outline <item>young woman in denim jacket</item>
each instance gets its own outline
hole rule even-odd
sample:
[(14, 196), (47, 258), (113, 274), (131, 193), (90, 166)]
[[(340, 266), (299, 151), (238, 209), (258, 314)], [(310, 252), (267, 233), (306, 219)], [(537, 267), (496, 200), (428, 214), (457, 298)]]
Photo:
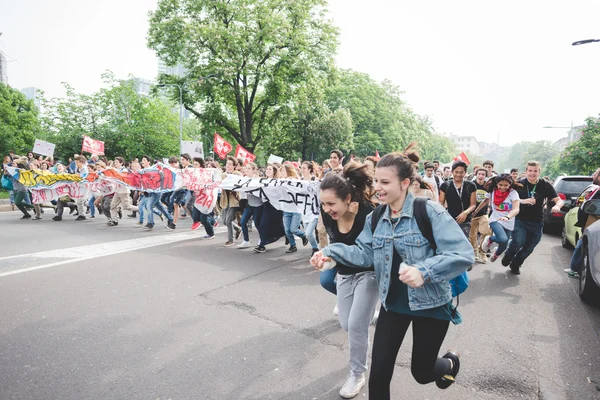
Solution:
[[(408, 190), (414, 174), (413, 162), (418, 162), (418, 155), (409, 149), (403, 154), (398, 153), (385, 155), (378, 163), (375, 175), (375, 189), (379, 196), (380, 204), (388, 204), (372, 235), (371, 228), (372, 214), (368, 216), (363, 230), (353, 246), (334, 243), (314, 255), (310, 262), (319, 270), (331, 260), (360, 268), (374, 265), (382, 304), (374, 338), (371, 370), (369, 380), (369, 399), (390, 399), (390, 384), (397, 355), (409, 326), (413, 325), (413, 347), (411, 371), (416, 381), (423, 385), (435, 381), (438, 387), (445, 389), (453, 382), (460, 368), (458, 352), (450, 350), (441, 359), (438, 355), (451, 320), (455, 324), (462, 322), (460, 315), (453, 307), (451, 291), (448, 281), (464, 272), (474, 261), (473, 249), (458, 225), (442, 206), (433, 202), (427, 202), (427, 213), (431, 221), (437, 248), (435, 252), (420, 231), (413, 213), (414, 196)], [(403, 268), (400, 272), (400, 265), (403, 261)]]
[[(350, 358), (350, 372), (347, 380), (339, 392), (340, 396), (347, 398), (354, 398), (366, 383), (365, 374), (367, 367), (368, 347), (369, 339), (368, 330), (373, 317), (378, 299), (377, 284), (374, 269), (371, 264), (358, 268), (340, 262), (337, 266), (337, 281), (336, 285), (338, 316), (341, 326), (348, 334)], [(342, 174), (328, 174), (322, 181), (320, 187), (320, 199), (322, 206), (322, 219), (331, 243), (353, 245), (363, 230), (366, 218), (374, 208), (370, 200), (373, 194), (372, 178), (368, 173), (366, 165), (351, 162), (344, 167)]]

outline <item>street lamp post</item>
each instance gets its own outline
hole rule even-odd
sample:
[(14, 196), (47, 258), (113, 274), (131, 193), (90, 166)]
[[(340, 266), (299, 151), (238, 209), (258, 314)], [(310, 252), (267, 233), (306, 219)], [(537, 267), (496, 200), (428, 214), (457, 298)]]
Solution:
[[(170, 83), (172, 84), (158, 84), (155, 86), (161, 87), (174, 86), (178, 88), (179, 92), (179, 118), (180, 148), (179, 154), (181, 154), (183, 150), (182, 145), (183, 138), (182, 134), (183, 128), (183, 88), (191, 82), (187, 81), (182, 84)], [(211, 74), (200, 78), (197, 80), (200, 84), (203, 80), (219, 76), (217, 74)]]
[(584, 39), (586, 40), (581, 40), (573, 42), (572, 45), (573, 46), (582, 45), (596, 42), (600, 42), (600, 39)]

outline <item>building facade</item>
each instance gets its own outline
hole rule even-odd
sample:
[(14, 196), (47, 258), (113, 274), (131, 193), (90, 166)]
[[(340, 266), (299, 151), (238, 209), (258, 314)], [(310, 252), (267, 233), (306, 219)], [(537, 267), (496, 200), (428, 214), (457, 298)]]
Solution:
[(470, 153), (474, 155), (480, 155), (480, 146), (478, 140), (473, 136), (451, 136), (450, 138), (454, 143), (457, 149), (461, 152), (466, 152)]
[(29, 87), (21, 89), (21, 91), (25, 96), (28, 100), (33, 100), (35, 106), (39, 109), (41, 108), (40, 92), (37, 88), (33, 87)]
[(8, 84), (7, 64), (8, 64), (7, 60), (5, 56), (1, 51), (0, 54), (0, 83), (7, 84)]

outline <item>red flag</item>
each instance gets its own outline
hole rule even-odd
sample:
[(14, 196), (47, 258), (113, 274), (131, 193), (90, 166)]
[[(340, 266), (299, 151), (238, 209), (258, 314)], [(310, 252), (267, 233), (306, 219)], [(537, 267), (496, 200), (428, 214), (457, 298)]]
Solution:
[(255, 160), (256, 156), (238, 144), (236, 147), (235, 156), (236, 158), (240, 158), (244, 160), (244, 165), (245, 165)]
[(470, 162), (468, 158), (464, 152), (460, 152), (462, 153), (455, 157), (453, 161), (463, 161), (467, 164), (470, 165)]
[(380, 160), (380, 156), (379, 155), (378, 150), (376, 150), (375, 157), (377, 160)]
[(100, 155), (104, 155), (104, 142), (97, 140), (95, 140), (91, 138), (86, 135), (84, 135), (83, 139), (82, 148), (82, 152), (88, 152), (94, 154)]
[(219, 135), (216, 132), (214, 135), (214, 152), (222, 159), (226, 159), (227, 154), (232, 151), (232, 145), (226, 141)]

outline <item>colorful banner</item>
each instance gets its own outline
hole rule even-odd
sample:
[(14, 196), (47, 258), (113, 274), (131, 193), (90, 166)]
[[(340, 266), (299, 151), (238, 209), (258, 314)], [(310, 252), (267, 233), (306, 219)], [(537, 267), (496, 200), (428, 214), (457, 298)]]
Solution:
[(55, 144), (48, 142), (42, 140), (36, 139), (32, 150), (34, 153), (46, 156), (53, 156), (55, 149)]
[(299, 213), (305, 216), (311, 216), (318, 217), (320, 212), (319, 193), (320, 181), (306, 181), (290, 179), (258, 178), (247, 178), (234, 175), (228, 175), (226, 179), (221, 183), (221, 189), (248, 193), (259, 197), (264, 201), (269, 202), (274, 208), (287, 212)]
[(227, 154), (231, 152), (232, 148), (232, 145), (226, 141), (219, 135), (216, 132), (214, 135), (214, 152), (222, 159), (226, 159)]
[(83, 180), (79, 175), (73, 174), (46, 174), (42, 175), (31, 170), (24, 170), (12, 167), (6, 167), (11, 176), (25, 186), (31, 188), (31, 187), (39, 189), (52, 189), (73, 182), (79, 182)]
[(252, 162), (255, 160), (256, 156), (238, 144), (236, 147), (235, 156), (236, 158), (244, 160), (244, 165), (249, 164), (247, 163)]
[(104, 142), (97, 140), (95, 140), (91, 138), (84, 134), (82, 148), (82, 152), (86, 152), (99, 155), (104, 155)]

